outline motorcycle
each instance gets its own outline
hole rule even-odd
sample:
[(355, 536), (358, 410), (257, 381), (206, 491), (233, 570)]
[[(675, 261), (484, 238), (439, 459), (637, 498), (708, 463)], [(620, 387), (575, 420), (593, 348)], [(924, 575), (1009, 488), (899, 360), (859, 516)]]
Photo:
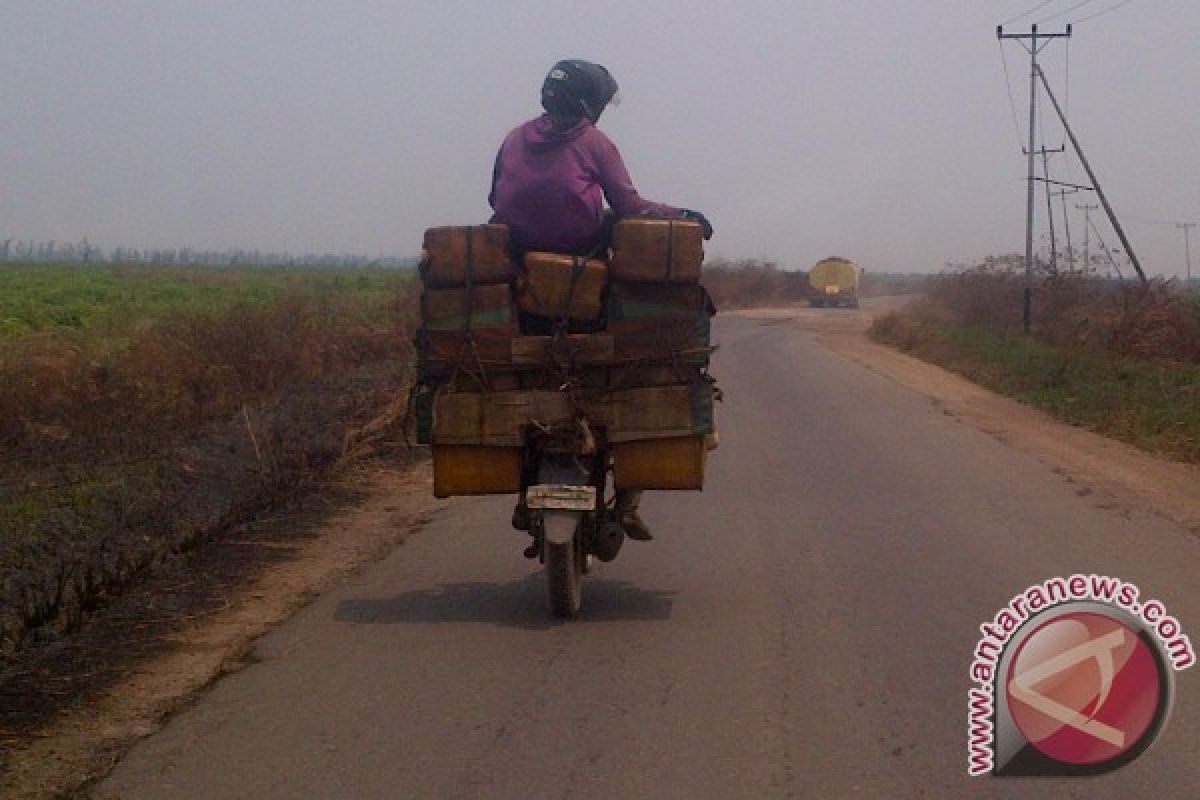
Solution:
[(607, 500), (605, 491), (609, 469), (608, 449), (603, 439), (595, 434), (585, 418), (577, 418), (575, 430), (533, 431), (528, 451), (537, 480), (525, 488), (524, 500), (529, 516), (529, 531), (534, 540), (525, 556), (538, 559), (544, 564), (547, 605), (552, 613), (560, 617), (576, 617), (581, 607), (583, 578), (595, 560), (610, 562), (616, 557), (625, 539), (625, 532), (618, 523), (613, 501)]

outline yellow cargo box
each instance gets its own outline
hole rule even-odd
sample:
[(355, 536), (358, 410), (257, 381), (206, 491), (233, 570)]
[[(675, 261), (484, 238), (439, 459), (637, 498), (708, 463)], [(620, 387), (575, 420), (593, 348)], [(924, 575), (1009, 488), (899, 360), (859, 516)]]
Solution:
[(666, 219), (627, 219), (619, 221), (614, 228), (612, 248), (613, 254), (611, 268), (613, 279), (617, 281), (671, 283), (694, 283), (700, 280), (704, 256), (703, 247), (703, 229), (700, 223), (693, 221)]
[(619, 489), (675, 490), (703, 490), (706, 449), (704, 436), (689, 436), (624, 442), (612, 445), (614, 485)]
[(426, 286), (433, 288), (455, 288), (465, 286), (469, 281), (475, 284), (504, 284), (516, 278), (515, 265), (509, 255), (509, 230), (505, 225), (477, 225), (473, 226), (450, 226), (430, 228), (425, 233), (420, 271)]
[(439, 498), (468, 495), (512, 494), (520, 491), (522, 460), (522, 449), (517, 447), (495, 447), (471, 445), (443, 445), (435, 444), (432, 448), (434, 479), (434, 495)]
[(535, 315), (584, 321), (599, 320), (603, 311), (603, 295), (608, 282), (608, 265), (605, 261), (548, 253), (530, 252), (525, 257), (525, 273), (518, 279), (517, 302), (522, 310)]

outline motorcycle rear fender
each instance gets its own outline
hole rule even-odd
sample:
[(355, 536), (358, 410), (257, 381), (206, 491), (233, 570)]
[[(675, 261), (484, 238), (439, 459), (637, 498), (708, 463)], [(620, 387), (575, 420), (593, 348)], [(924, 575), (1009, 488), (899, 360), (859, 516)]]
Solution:
[(558, 545), (565, 545), (572, 541), (582, 516), (582, 512), (551, 509), (542, 510), (543, 522), (543, 534), (546, 542)]

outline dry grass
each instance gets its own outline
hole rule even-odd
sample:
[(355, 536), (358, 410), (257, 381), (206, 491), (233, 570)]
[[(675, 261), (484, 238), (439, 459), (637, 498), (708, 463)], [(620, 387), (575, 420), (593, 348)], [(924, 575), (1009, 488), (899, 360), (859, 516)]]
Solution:
[(939, 277), (921, 302), (877, 320), (872, 331), (875, 337), (932, 362), (951, 368), (986, 386), (1017, 397), (1050, 412), (1064, 420), (1185, 461), (1200, 463), (1200, 301), (1172, 284), (1159, 282), (1143, 287), (1076, 275), (1043, 275), (1034, 295), (1032, 336), (1022, 333), (1022, 273), (994, 260), (974, 269)]
[[(1181, 290), (1176, 284), (1156, 281), (1147, 286), (1118, 282), (1087, 275), (1046, 272), (1039, 276), (1032, 307), (1033, 333), (1037, 339), (1055, 345), (1158, 362), (1200, 363), (1200, 298)], [(990, 261), (975, 268), (941, 276), (930, 283), (929, 296), (941, 309), (950, 324), (988, 326), (1000, 331), (1015, 332), (1021, 327), (1024, 278), (1022, 271), (1005, 262)]]
[[(716, 260), (705, 264), (702, 281), (719, 309), (730, 309), (781, 306), (808, 301), (810, 294), (807, 272), (780, 269), (775, 263), (748, 259), (736, 261)], [(924, 290), (928, 276), (896, 273), (866, 273), (859, 291), (862, 296), (917, 293)]]
[(775, 263), (750, 260), (731, 262), (721, 260), (705, 263), (702, 282), (719, 309), (747, 308), (780, 305), (804, 300), (807, 296), (807, 274), (781, 270)]

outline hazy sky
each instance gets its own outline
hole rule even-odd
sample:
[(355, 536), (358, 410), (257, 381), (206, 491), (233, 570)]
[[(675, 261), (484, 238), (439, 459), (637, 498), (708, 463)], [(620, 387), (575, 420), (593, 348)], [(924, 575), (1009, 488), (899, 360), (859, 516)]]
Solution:
[[(601, 119), (645, 197), (705, 211), (717, 228), (709, 255), (769, 258), (797, 268), (834, 253), (856, 258), (870, 270), (924, 271), (991, 253), (1024, 251), (1024, 169), (994, 26), (1033, 7), (1037, 0), (811, 0), (807, 2), (393, 2), (226, 0), (0, 0), (0, 238), (91, 239), (95, 244), (413, 254), (426, 226), (483, 221), (494, 152), (507, 130), (538, 113), (538, 90), (546, 70), (558, 58), (581, 57), (606, 64), (622, 86), (622, 104)], [(1183, 271), (1182, 233), (1147, 221), (1200, 220), (1200, 4), (1194, 0), (1132, 0), (1111, 13), (1077, 25), (1070, 46), (1070, 113), (1084, 146), (1149, 271), (1172, 274)], [(1005, 46), (1022, 129), (1028, 102), (1028, 56), (1014, 43)], [(1048, 73), (1065, 98), (1067, 47), (1056, 41), (1043, 53)], [(1121, 0), (1093, 0), (1043, 26), (1044, 31), (1117, 5)], [(1013, 30), (1079, 4), (1079, 0), (1053, 0)], [(1062, 143), (1058, 125), (1047, 122), (1048, 145)], [(1056, 177), (1066, 178), (1067, 162), (1058, 156)]]

